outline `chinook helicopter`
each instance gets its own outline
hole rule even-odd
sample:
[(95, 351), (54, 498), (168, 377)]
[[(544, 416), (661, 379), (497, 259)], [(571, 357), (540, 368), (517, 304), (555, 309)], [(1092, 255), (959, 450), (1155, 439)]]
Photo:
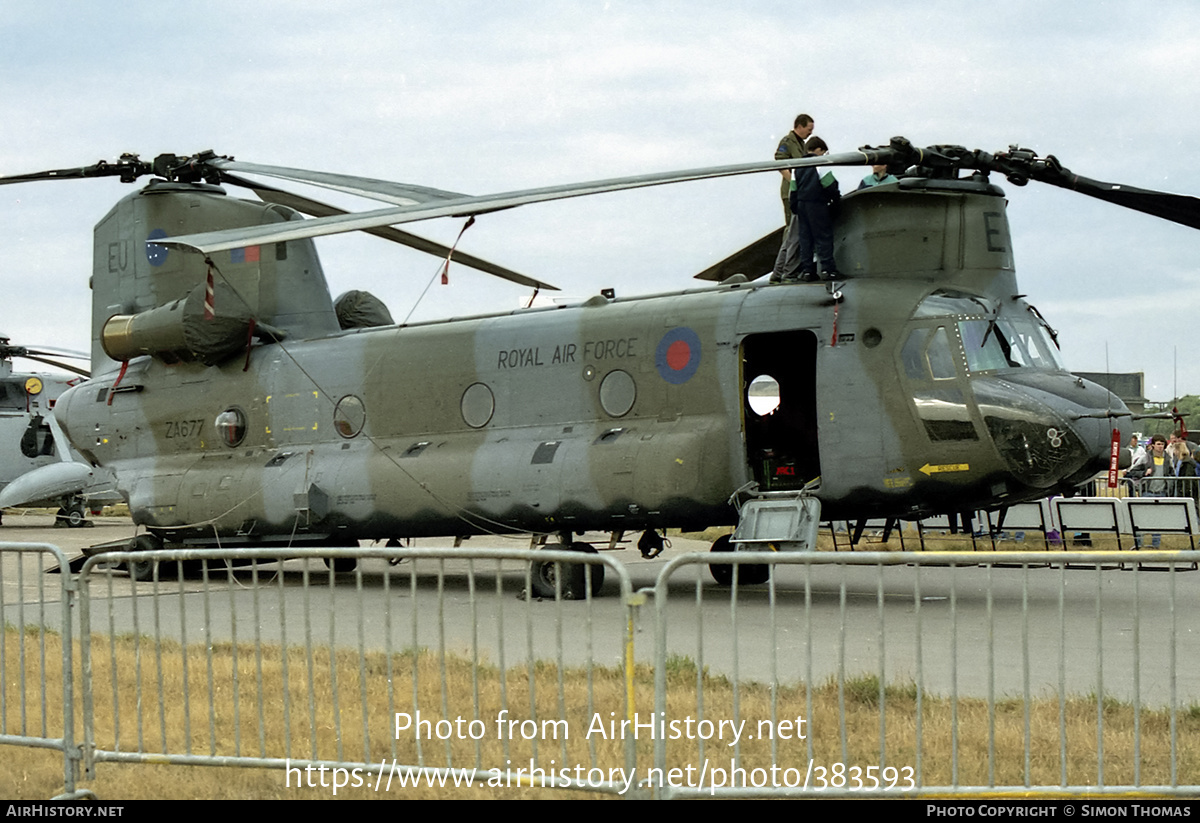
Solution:
[[(88, 371), (63, 362), (63, 358), (86, 356), (64, 351), (33, 349), (12, 344), (7, 336), (0, 334), (0, 509), (24, 505), (57, 505), (56, 523), (73, 527), (85, 526), (88, 504), (110, 499), (103, 492), (112, 490), (111, 479), (106, 471), (88, 465), (73, 451), (57, 427), (52, 412), (59, 396), (87, 378)], [(56, 373), (14, 371), (13, 358), (31, 360), (72, 372), (75, 376)]]
[[(754, 500), (782, 501), (804, 519), (896, 518), (995, 508), (1073, 488), (1110, 465), (1111, 443), (1129, 436), (1129, 410), (1110, 392), (1065, 371), (1051, 326), (1017, 290), (1004, 193), (989, 177), (996, 172), (1017, 186), (1036, 179), (1199, 228), (1195, 199), (1088, 180), (1024, 149), (992, 154), (951, 146), (920, 149), (897, 137), (888, 146), (823, 156), (648, 175), (475, 197), (385, 181), (238, 162), (212, 153), (139, 159), (4, 178), (0, 183), (115, 175), (127, 183), (152, 174), (149, 184), (119, 201), (94, 230), (92, 379), (60, 397), (58, 419), (73, 444), (92, 465), (110, 467), (138, 525), (146, 529), (134, 545), (344, 545), (358, 540), (507, 533), (554, 535), (566, 549), (595, 551), (574, 538), (585, 531), (642, 534), (638, 547), (653, 556), (666, 529), (736, 524)], [(471, 217), (527, 204), (663, 184), (800, 167), (885, 164), (900, 181), (845, 195), (834, 230), (839, 283), (756, 283), (779, 244), (769, 235), (700, 275), (718, 284), (629, 299), (601, 293), (578, 304), (398, 325), (370, 298), (332, 301), (311, 237), (360, 229), (448, 256), (451, 251), (398, 230), (398, 224), (441, 217)], [(245, 179), (247, 174), (327, 187), (393, 204), (353, 214)], [(534, 564), (534, 589), (554, 596), (554, 564)], [(564, 596), (584, 596), (582, 564), (558, 581)], [(231, 198), (226, 185), (248, 186), (262, 201)], [(752, 545), (722, 537), (716, 553)], [(712, 564), (717, 581), (728, 582), (731, 565)], [(741, 583), (766, 577), (742, 565)]]

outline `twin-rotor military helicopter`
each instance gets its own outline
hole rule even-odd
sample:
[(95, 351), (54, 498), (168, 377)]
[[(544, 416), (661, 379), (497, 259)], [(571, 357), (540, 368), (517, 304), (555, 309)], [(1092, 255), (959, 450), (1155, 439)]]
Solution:
[[(1065, 371), (1052, 328), (1017, 290), (1004, 193), (989, 178), (994, 171), (1017, 185), (1038, 179), (1200, 229), (1196, 199), (1079, 178), (1049, 158), (1016, 148), (997, 155), (950, 146), (918, 149), (899, 137), (886, 147), (816, 157), (647, 175), (477, 197), (384, 181), (237, 162), (208, 152), (192, 157), (162, 155), (149, 164), (129, 154), (116, 162), (0, 179), (0, 183), (113, 175), (128, 183), (152, 174), (149, 184), (119, 201), (94, 230), (92, 379), (59, 397), (55, 415), (72, 444), (93, 465), (111, 468), (142, 534), (136, 545), (347, 545), (359, 540), (524, 532), (557, 536), (564, 548), (592, 551), (575, 537), (586, 531), (643, 532), (639, 547), (653, 554), (665, 529), (731, 525), (757, 500), (829, 519), (904, 518), (1001, 507), (1071, 488), (1109, 465), (1112, 439), (1129, 436), (1129, 412), (1116, 396)], [(844, 196), (834, 233), (840, 284), (770, 284), (753, 279), (768, 270), (779, 240), (771, 234), (698, 276), (719, 284), (632, 299), (602, 293), (578, 304), (432, 322), (395, 324), (380, 303), (358, 291), (332, 301), (311, 237), (359, 229), (445, 256), (450, 250), (393, 227), (437, 217), (465, 217), (537, 202), (701, 179), (801, 167), (886, 164), (901, 180)], [(246, 179), (243, 174), (281, 178), (382, 200), (390, 207), (353, 214)], [(456, 255), (456, 261), (534, 287), (549, 285), (477, 259)], [(584, 596), (583, 573), (572, 571), (557, 581), (564, 596)], [(535, 564), (535, 590), (554, 594), (553, 565)], [(248, 186), (262, 201), (235, 199), (223, 186)], [(715, 551), (755, 546), (722, 538)], [(713, 564), (714, 577), (728, 581), (730, 565)], [(741, 583), (759, 574), (742, 566)]]

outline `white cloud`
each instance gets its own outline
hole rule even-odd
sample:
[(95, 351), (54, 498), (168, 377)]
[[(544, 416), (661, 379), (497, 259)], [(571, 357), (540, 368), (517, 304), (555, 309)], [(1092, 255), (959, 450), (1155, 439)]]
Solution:
[[(243, 3), (133, 3), (118, 13), (91, 3), (9, 4), (0, 36), (0, 174), (89, 163), (124, 151), (185, 153), (210, 148), (248, 160), (402, 179), (446, 189), (479, 192), (768, 157), (798, 110), (815, 115), (819, 133), (840, 150), (905, 134), (918, 144), (957, 143), (994, 151), (1015, 142), (1057, 155), (1073, 170), (1092, 177), (1185, 192), (1200, 192), (1200, 173), (1188, 154), (1195, 140), (1200, 51), (1190, 3), (1008, 3), (987, 9), (948, 2), (898, 3), (871, 14), (839, 4), (627, 2)], [(487, 217), (464, 238), (465, 249), (587, 294), (611, 284), (626, 293), (688, 287), (691, 272), (775, 226), (775, 182), (760, 177), (539, 206)], [(1119, 325), (1122, 315), (1150, 312), (1161, 288), (1172, 300), (1188, 290), (1191, 232), (1035, 185), (1021, 190), (1000, 181), (1009, 193), (1020, 284), (1062, 330), (1069, 359), (1091, 369), (1106, 339), (1139, 340)], [(90, 227), (127, 188), (109, 180), (0, 188), (0, 271), (12, 279), (0, 329), (61, 336), (61, 345), (80, 349), (87, 339)], [(398, 317), (405, 314), (435, 262), (368, 237), (321, 241), (334, 291), (376, 280)], [(513, 303), (513, 287), (488, 285), (470, 274), (434, 291), (420, 311), (470, 312)], [(451, 240), (460, 224), (445, 222), (416, 230)], [(1142, 354), (1147, 372), (1163, 369), (1160, 346)], [(53, 312), (16, 305), (54, 294)]]

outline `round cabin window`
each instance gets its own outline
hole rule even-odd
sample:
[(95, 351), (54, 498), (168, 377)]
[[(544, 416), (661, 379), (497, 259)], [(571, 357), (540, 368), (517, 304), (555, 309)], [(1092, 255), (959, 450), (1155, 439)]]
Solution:
[(365, 408), (360, 398), (349, 394), (340, 400), (334, 410), (334, 427), (342, 438), (353, 438), (360, 433), (365, 423)]
[(471, 428), (481, 428), (489, 422), (495, 410), (494, 396), (489, 387), (481, 383), (475, 383), (468, 387), (464, 393), (461, 402), (461, 412), (464, 420)]
[(622, 370), (614, 370), (605, 376), (601, 383), (599, 393), (601, 406), (607, 414), (613, 417), (622, 417), (632, 409), (636, 398), (636, 387), (632, 376)]
[(772, 413), (780, 407), (780, 387), (778, 381), (770, 375), (763, 374), (754, 378), (749, 385), (747, 395), (747, 402), (752, 412), (761, 417)]
[(240, 445), (245, 437), (247, 429), (246, 417), (242, 410), (234, 406), (220, 413), (215, 420), (215, 425), (221, 441), (227, 446), (232, 448)]

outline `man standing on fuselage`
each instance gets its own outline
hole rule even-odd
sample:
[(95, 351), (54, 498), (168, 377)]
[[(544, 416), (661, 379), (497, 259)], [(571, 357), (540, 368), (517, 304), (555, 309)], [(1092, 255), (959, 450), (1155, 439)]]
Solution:
[[(833, 235), (831, 209), (840, 199), (837, 183), (832, 174), (820, 175), (814, 167), (797, 168), (790, 198), (790, 207), (793, 218), (787, 229), (770, 278), (771, 283), (819, 280), (812, 261), (815, 249), (824, 277), (831, 280), (839, 276), (833, 256)], [(819, 137), (813, 136), (806, 143), (807, 156), (822, 156), (828, 152), (827, 144)]]
[[(805, 147), (805, 140), (812, 135), (815, 125), (814, 121), (808, 114), (799, 114), (795, 119), (793, 129), (782, 138), (774, 155), (774, 159), (779, 160), (804, 157), (809, 154)], [(785, 217), (785, 227), (790, 223), (792, 214), (789, 202), (789, 194), (792, 187), (793, 173), (791, 169), (783, 169), (781, 173), (783, 180), (781, 186), (781, 196)]]

